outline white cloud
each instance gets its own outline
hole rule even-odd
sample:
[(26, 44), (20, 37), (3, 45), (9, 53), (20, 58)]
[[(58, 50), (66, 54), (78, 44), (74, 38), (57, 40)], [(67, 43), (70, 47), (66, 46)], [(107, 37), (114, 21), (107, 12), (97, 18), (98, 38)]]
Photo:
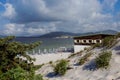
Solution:
[(10, 0), (14, 3), (11, 3), (14, 7), (17, 13), (17, 16), (15, 20), (12, 21), (14, 21), (23, 23), (26, 22), (47, 21), (65, 20), (77, 20), (81, 18), (88, 18), (90, 17), (92, 13), (97, 12), (101, 12), (101, 7), (100, 3), (96, 0), (86, 0), (88, 1), (82, 0), (56, 0), (58, 1), (54, 0), (28, 0), (30, 1), (24, 0), (18, 0), (20, 1), (14, 0)]
[(51, 32), (56, 30), (55, 23), (51, 23), (53, 22), (50, 23), (46, 25), (41, 25), (40, 23), (36, 23), (24, 24), (17, 24), (11, 23), (4, 25), (4, 30), (0, 33), (3, 33), (5, 35), (14, 35), (18, 36), (22, 35), (26, 36), (35, 35), (39, 35)]
[(53, 22), (49, 23), (43, 24), (36, 22), (38, 23), (32, 23), (26, 24), (27, 28), (24, 30), (26, 31), (28, 35), (40, 35), (51, 32), (56, 31), (56, 23)]
[(10, 19), (14, 18), (16, 14), (15, 10), (12, 5), (12, 4), (7, 3), (4, 5), (5, 9), (5, 13), (4, 11), (3, 16), (9, 18)]
[(115, 29), (115, 30), (119, 29), (119, 20), (116, 22), (114, 21), (115, 17), (111, 13), (107, 13), (103, 14), (104, 11), (103, 10), (107, 8), (108, 9), (114, 9), (114, 6), (118, 0), (104, 0), (102, 4), (97, 0), (28, 0), (10, 0), (10, 3), (6, 3), (5, 5), (5, 9), (6, 9), (3, 15), (8, 18), (9, 18), (10, 22), (8, 25), (8, 23), (5, 25), (4, 34), (8, 34), (23, 35), (38, 35), (43, 34), (54, 31), (61, 31), (76, 32), (80, 33), (81, 32), (86, 32), (102, 30), (109, 29)]
[(5, 29), (4, 28), (3, 34), (8, 35), (21, 35), (22, 31), (23, 33), (24, 25), (20, 24), (22, 25), (13, 24), (11, 23), (9, 24), (4, 25)]

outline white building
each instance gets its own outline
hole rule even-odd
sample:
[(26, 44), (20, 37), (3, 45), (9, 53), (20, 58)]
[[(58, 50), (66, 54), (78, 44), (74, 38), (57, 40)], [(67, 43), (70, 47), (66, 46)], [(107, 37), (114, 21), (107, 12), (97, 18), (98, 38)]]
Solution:
[(113, 35), (105, 34), (96, 34), (94, 35), (90, 35), (84, 36), (74, 37), (74, 53), (79, 52), (82, 50), (84, 50), (84, 48), (89, 47), (92, 45), (99, 43), (101, 44), (103, 39), (106, 37), (110, 36), (114, 36)]

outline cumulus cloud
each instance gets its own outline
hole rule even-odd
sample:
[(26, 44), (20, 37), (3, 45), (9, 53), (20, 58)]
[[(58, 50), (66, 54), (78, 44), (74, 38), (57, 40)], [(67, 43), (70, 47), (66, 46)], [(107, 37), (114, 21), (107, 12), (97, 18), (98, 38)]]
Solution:
[(35, 35), (39, 35), (51, 32), (56, 30), (55, 23), (51, 23), (53, 22), (50, 23), (45, 25), (38, 23), (23, 24), (21, 24), (9, 23), (5, 25), (4, 26), (3, 34), (6, 35), (10, 35), (23, 36), (21, 35), (28, 36)]
[(3, 16), (9, 18), (10, 19), (14, 18), (16, 14), (15, 10), (12, 5), (12, 4), (7, 3), (4, 5), (5, 9), (5, 13), (4, 11)]
[(16, 21), (14, 22), (23, 23), (27, 22), (46, 21), (51, 21), (68, 20), (77, 20), (81, 18), (85, 18), (90, 17), (93, 12), (100, 12), (101, 10), (100, 3), (96, 0), (91, 0), (93, 1), (89, 0), (85, 1), (86, 0), (75, 0), (77, 1), (71, 0), (49, 0), (51, 1), (47, 0), (28, 0), (30, 1), (24, 0), (11, 0), (11, 3), (14, 7), (17, 13), (17, 16), (14, 20), (13, 18), (13, 22)]
[(14, 34), (19, 35), (21, 35), (22, 31), (23, 33), (24, 25), (17, 25), (16, 27), (16, 24), (12, 24), (10, 23), (5, 25), (4, 24), (4, 29), (3, 34), (8, 35), (16, 35)]
[(10, 3), (7, 3), (4, 5), (5, 9), (5, 13), (4, 11), (3, 17), (8, 18), (8, 19), (10, 22), (5, 24), (4, 27), (4, 34), (21, 35), (35, 35), (48, 33), (54, 31), (62, 31), (75, 32), (75, 33), (95, 31), (109, 29), (113, 29), (117, 30), (119, 27), (119, 19), (116, 23), (114, 20), (115, 20), (115, 16), (110, 13), (104, 13), (104, 10), (113, 10), (114, 8), (114, 6), (118, 0), (105, 0), (101, 3), (100, 4), (99, 0), (62, 0), (28, 0), (10, 0)]

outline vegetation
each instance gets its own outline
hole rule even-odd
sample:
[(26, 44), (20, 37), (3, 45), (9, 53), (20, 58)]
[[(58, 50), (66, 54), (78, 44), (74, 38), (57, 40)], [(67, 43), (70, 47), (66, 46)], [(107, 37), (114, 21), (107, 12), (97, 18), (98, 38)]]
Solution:
[(120, 37), (120, 33), (116, 34), (118, 35), (113, 36), (105, 37), (102, 42), (102, 44), (98, 43), (99, 44), (95, 44), (91, 47), (95, 48), (98, 47), (103, 47), (110, 48), (114, 46), (117, 42), (117, 40), (116, 39)]
[(103, 52), (101, 53), (100, 54), (95, 60), (97, 69), (98, 68), (103, 68), (107, 69), (109, 65), (109, 64), (112, 54), (111, 52)]
[(67, 58), (69, 58), (73, 57), (77, 54), (74, 53), (72, 54)]
[(77, 55), (81, 56), (83, 51), (82, 49), (80, 52), (75, 53), (71, 54), (68, 58), (71, 58)]
[(102, 46), (108, 48), (110, 48), (116, 44), (116, 38), (113, 36), (109, 36), (111, 37), (107, 37), (103, 39), (103, 41)]
[(120, 38), (120, 31), (116, 36), (116, 38)]
[(65, 60), (59, 60), (61, 61), (57, 64), (56, 65), (54, 68), (54, 72), (58, 75), (59, 74), (60, 75), (64, 75), (66, 73), (68, 65), (68, 62)]
[(43, 76), (40, 74), (36, 75), (35, 74), (34, 80), (43, 80)]
[(41, 68), (44, 64), (40, 64), (42, 65), (36, 65), (32, 68), (35, 70), (37, 70)]
[(92, 48), (101, 47), (103, 45), (101, 43), (97, 43), (93, 45)]
[(49, 64), (53, 64), (53, 61), (49, 61)]
[(79, 61), (79, 63), (78, 61), (79, 65), (81, 65), (85, 63), (92, 54), (93, 53), (88, 53), (82, 57)]
[(29, 75), (26, 71), (19, 67), (18, 68), (12, 69), (7, 71), (7, 72), (0, 75), (0, 79), (3, 80), (25, 80), (23, 79), (27, 80), (27, 77), (29, 78), (31, 78), (27, 76), (29, 76)]
[[(30, 80), (34, 80), (35, 74), (33, 66), (34, 67), (33, 61), (35, 60), (33, 59), (27, 54), (26, 55), (26, 51), (27, 51), (31, 50), (40, 45), (40, 42), (36, 42), (32, 44), (23, 44), (19, 42), (15, 42), (14, 39), (16, 37), (12, 36), (11, 36), (4, 38), (0, 38), (0, 80)], [(26, 78), (27, 76), (27, 79)]]

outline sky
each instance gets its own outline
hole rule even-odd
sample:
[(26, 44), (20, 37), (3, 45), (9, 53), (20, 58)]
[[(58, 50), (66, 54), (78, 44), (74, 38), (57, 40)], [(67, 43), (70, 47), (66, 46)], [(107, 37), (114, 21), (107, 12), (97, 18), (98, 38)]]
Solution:
[(25, 36), (38, 35), (42, 35), (51, 32), (60, 31), (78, 33), (93, 32), (105, 30), (113, 30), (120, 31), (120, 0), (0, 0), (0, 35), (8, 35)]

